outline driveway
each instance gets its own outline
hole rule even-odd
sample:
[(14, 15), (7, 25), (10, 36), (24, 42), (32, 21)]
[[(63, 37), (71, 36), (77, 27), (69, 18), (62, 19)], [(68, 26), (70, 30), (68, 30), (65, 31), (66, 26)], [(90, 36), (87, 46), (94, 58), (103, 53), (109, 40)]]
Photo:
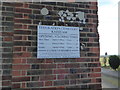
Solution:
[(109, 89), (114, 90), (120, 90), (120, 72), (111, 70), (109, 69), (101, 68), (102, 78), (102, 86), (103, 90), (106, 90), (108, 89), (111, 90)]

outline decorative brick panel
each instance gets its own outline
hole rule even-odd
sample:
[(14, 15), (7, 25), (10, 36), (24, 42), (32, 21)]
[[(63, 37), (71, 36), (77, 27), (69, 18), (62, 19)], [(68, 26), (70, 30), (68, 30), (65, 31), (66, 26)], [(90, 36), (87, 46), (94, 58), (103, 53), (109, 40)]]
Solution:
[[(66, 90), (71, 88), (82, 89), (101, 89), (101, 70), (99, 60), (99, 56), (100, 52), (99, 47), (99, 36), (97, 28), (98, 24), (98, 17), (97, 12), (98, 8), (97, 6), (97, 2), (76, 2), (72, 3), (64, 2), (29, 2), (23, 3), (25, 2), (17, 3), (9, 2), (5, 2), (3, 3), (2, 4), (2, 28), (0, 32), (0, 39), (2, 43), (0, 49), (0, 58), (2, 61), (2, 70), (0, 71), (3, 71), (2, 78), (3, 76), (2, 81), (3, 89), (8, 88), (8, 89), (37, 90), (47, 89), (52, 90)], [(53, 25), (53, 23), (57, 26), (66, 26), (82, 27), (83, 29), (80, 33), (80, 45), (84, 45), (84, 49), (80, 48), (80, 58), (69, 58), (47, 59), (37, 59), (37, 27), (39, 24), (40, 21), (43, 25)], [(73, 22), (71, 22), (67, 20), (63, 22), (59, 21), (60, 15), (59, 17), (58, 13), (61, 10), (68, 10), (71, 12), (76, 12), (80, 11), (85, 13), (86, 22), (85, 24), (81, 23), (78, 23), (77, 20)], [(40, 11), (40, 10), (45, 7), (48, 9), (49, 13), (48, 15), (42, 15)]]

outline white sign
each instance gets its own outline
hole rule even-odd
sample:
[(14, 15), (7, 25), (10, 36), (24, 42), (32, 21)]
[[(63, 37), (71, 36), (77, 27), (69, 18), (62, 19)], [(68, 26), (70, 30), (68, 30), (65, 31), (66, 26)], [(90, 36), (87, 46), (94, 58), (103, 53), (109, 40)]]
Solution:
[(79, 27), (73, 27), (57, 26), (53, 26), (39, 25), (38, 28), (38, 33), (37, 40), (38, 38), (37, 47), (37, 58), (79, 58), (80, 56), (80, 49), (79, 34)]

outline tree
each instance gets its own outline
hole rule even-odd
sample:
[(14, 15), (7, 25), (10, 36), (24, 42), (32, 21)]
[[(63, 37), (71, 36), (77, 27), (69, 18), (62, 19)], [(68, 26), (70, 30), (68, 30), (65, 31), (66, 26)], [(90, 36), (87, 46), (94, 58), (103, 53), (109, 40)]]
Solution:
[(115, 55), (111, 55), (109, 58), (109, 63), (112, 69), (113, 68), (115, 70), (119, 67), (120, 63), (120, 61), (119, 57)]
[(106, 64), (107, 60), (105, 56), (103, 59), (104, 67), (106, 67)]

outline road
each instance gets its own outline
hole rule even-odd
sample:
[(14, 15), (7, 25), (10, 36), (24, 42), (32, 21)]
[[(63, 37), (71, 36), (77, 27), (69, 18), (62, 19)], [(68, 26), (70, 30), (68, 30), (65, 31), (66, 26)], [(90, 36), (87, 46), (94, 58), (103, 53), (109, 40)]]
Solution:
[(107, 69), (103, 68), (101, 69), (102, 77), (102, 86), (103, 90), (120, 90), (120, 72)]

